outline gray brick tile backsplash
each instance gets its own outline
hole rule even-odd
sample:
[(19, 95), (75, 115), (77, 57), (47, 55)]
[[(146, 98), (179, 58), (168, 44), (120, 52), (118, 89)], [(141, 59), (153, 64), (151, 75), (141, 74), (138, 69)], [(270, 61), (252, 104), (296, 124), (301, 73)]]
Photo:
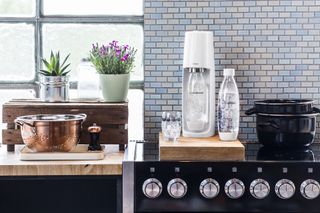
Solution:
[[(236, 80), (238, 84), (241, 101), (241, 120), (239, 137), (243, 140), (256, 141), (254, 116), (245, 116), (243, 111), (252, 107), (254, 100), (272, 98), (308, 98), (315, 99), (315, 104), (319, 106), (320, 90), (320, 0), (212, 0), (195, 1), (179, 0), (145, 0), (144, 17), (145, 54), (144, 58), (145, 68), (145, 139), (157, 141), (160, 124), (161, 111), (168, 110), (181, 110), (181, 89), (184, 34), (186, 30), (213, 30), (214, 36), (216, 79), (216, 94), (222, 80), (222, 69), (226, 67), (232, 67), (236, 69)], [(155, 151), (148, 151), (147, 155), (152, 159), (157, 157)], [(156, 146), (150, 145), (150, 150), (155, 150)]]

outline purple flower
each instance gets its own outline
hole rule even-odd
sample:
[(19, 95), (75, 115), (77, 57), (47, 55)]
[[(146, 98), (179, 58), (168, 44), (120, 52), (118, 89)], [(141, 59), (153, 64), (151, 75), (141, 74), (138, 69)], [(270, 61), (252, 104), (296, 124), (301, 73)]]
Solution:
[(118, 41), (114, 40), (110, 43), (109, 44), (111, 48), (114, 47), (119, 47), (117, 45)]
[(106, 53), (106, 49), (105, 46), (102, 46), (99, 51), (99, 55), (102, 56), (106, 55), (107, 51)]
[(95, 44), (97, 45), (93, 44), (92, 45), (92, 51), (95, 51), (98, 47), (98, 43)]
[(129, 55), (130, 54), (125, 54), (121, 59), (121, 61), (126, 61)]
[(121, 55), (121, 51), (122, 50), (118, 49), (116, 51), (116, 56), (120, 56)]

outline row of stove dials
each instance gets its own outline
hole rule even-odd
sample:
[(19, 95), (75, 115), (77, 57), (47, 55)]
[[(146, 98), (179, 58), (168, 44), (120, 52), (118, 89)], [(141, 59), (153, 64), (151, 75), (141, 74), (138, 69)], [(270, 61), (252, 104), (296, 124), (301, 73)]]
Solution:
[[(156, 198), (160, 196), (162, 192), (162, 183), (158, 179), (154, 178), (150, 178), (145, 180), (142, 187), (143, 192), (145, 196), (152, 199)], [(227, 181), (225, 185), (224, 190), (226, 194), (229, 198), (235, 199), (239, 198), (244, 194), (245, 190), (245, 184), (240, 180), (235, 178)], [(216, 197), (219, 193), (220, 189), (219, 183), (215, 180), (211, 178), (207, 178), (202, 181), (199, 188), (201, 195), (206, 198), (209, 199)], [(275, 192), (278, 197), (282, 199), (289, 199), (294, 195), (295, 191), (295, 187), (294, 183), (290, 180), (286, 179), (281, 179), (276, 183), (275, 188)], [(184, 197), (187, 192), (188, 187), (186, 182), (180, 178), (176, 178), (168, 182), (167, 189), (169, 195), (174, 198), (180, 198)], [(262, 179), (256, 179), (251, 182), (249, 189), (251, 194), (254, 198), (261, 199), (265, 198), (270, 192), (270, 186), (268, 182)], [(307, 179), (301, 183), (300, 187), (300, 191), (302, 196), (307, 199), (315, 199), (320, 193), (320, 187), (319, 183), (315, 180), (311, 179)]]

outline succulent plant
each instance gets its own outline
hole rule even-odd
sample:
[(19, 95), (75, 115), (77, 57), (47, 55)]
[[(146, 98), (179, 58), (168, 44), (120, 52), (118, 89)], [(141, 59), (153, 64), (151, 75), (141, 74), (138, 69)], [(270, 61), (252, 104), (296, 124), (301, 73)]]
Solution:
[(59, 51), (56, 53), (54, 54), (51, 50), (50, 59), (48, 62), (46, 59), (42, 59), (42, 61), (46, 68), (46, 70), (42, 69), (38, 72), (41, 74), (47, 76), (65, 76), (71, 71), (66, 69), (70, 66), (70, 63), (66, 65), (65, 64), (70, 55), (69, 53), (64, 59), (62, 63), (61, 63), (60, 59), (60, 55)]

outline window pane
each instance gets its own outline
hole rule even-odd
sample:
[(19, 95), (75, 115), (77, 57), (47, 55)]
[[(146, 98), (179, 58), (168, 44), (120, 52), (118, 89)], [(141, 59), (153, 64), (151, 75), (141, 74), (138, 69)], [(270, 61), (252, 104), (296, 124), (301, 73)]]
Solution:
[(34, 77), (35, 68), (34, 37), (34, 26), (30, 24), (25, 24), (0, 24), (0, 81), (23, 81), (32, 80)]
[(2, 16), (9, 17), (30, 17), (35, 16), (35, 0), (0, 0), (0, 17), (4, 17)]
[(127, 44), (136, 48), (138, 51), (136, 56), (134, 72), (131, 76), (131, 80), (143, 80), (143, 68), (142, 64), (143, 46), (143, 29), (141, 25), (127, 24), (44, 24), (42, 29), (43, 31), (43, 54), (46, 59), (49, 55), (51, 50), (56, 51), (60, 50), (61, 55), (64, 56), (71, 52), (70, 59), (71, 65), (70, 67), (72, 71), (71, 76), (71, 80), (76, 80), (77, 75), (76, 68), (81, 59), (88, 57), (93, 43), (108, 43), (113, 40), (117, 40), (122, 44)]
[(144, 131), (143, 133), (144, 127), (143, 120), (144, 112), (144, 108), (143, 103), (144, 95), (143, 90), (134, 89), (130, 89), (128, 94), (129, 106), (129, 113), (128, 132), (129, 140), (142, 140), (144, 137)]
[(43, 2), (44, 14), (47, 15), (136, 15), (138, 16), (143, 14), (143, 0), (66, 0), (45, 0)]

